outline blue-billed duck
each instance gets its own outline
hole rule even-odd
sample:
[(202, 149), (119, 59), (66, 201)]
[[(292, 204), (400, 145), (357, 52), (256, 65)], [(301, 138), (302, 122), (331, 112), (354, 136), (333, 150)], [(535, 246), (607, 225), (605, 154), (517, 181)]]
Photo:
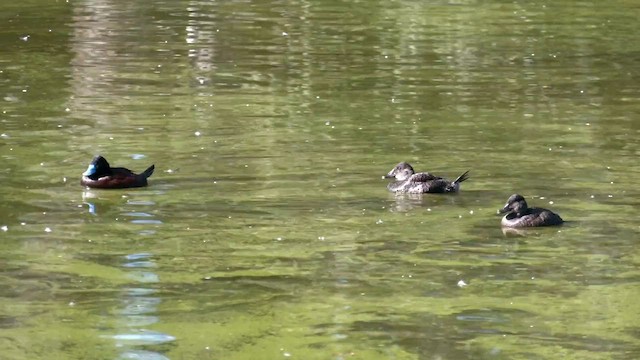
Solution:
[(143, 172), (139, 174), (135, 174), (130, 170), (125, 168), (117, 167), (112, 168), (104, 157), (97, 155), (92, 161), (85, 172), (82, 174), (81, 185), (91, 188), (114, 189), (122, 188), (143, 187), (147, 185), (147, 178), (153, 174), (154, 170), (154, 165), (152, 165)]

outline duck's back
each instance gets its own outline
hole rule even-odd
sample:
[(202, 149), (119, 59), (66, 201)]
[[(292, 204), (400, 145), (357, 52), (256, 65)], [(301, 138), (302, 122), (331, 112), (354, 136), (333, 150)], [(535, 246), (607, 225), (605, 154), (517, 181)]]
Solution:
[(549, 210), (541, 208), (534, 208), (535, 211), (539, 211), (539, 215), (538, 218), (540, 219), (541, 225), (538, 226), (544, 226), (559, 225), (563, 223), (564, 222), (562, 218), (557, 214)]
[(427, 172), (421, 172), (415, 174), (410, 177), (407, 181), (415, 183), (421, 183), (441, 179), (441, 178), (431, 174)]

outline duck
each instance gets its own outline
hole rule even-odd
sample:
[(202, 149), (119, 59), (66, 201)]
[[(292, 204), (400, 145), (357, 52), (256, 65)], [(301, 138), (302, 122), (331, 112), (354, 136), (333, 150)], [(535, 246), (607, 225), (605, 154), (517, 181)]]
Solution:
[(501, 221), (502, 227), (511, 228), (537, 227), (561, 225), (564, 221), (559, 215), (545, 208), (529, 208), (526, 201), (522, 195), (518, 194), (513, 194), (508, 199), (504, 207), (497, 212), (506, 214)]
[(395, 179), (396, 181), (391, 182), (386, 186), (390, 192), (418, 194), (425, 193), (454, 193), (459, 191), (461, 183), (469, 178), (467, 171), (457, 177), (454, 181), (450, 181), (444, 178), (425, 172), (416, 173), (411, 165), (406, 162), (400, 162), (386, 175), (382, 178)]
[(147, 179), (153, 174), (155, 166), (153, 164), (143, 172), (137, 175), (127, 168), (117, 167), (111, 167), (107, 160), (102, 155), (98, 155), (93, 158), (86, 171), (82, 174), (81, 185), (91, 188), (110, 189), (115, 189), (141, 187), (147, 186)]

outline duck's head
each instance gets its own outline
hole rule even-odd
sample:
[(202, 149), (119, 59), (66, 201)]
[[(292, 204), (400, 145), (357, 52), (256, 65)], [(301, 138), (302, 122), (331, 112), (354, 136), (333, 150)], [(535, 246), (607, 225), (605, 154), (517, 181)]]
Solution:
[(508, 199), (504, 207), (498, 211), (501, 213), (512, 213), (521, 214), (525, 212), (528, 206), (524, 197), (518, 194), (512, 194)]
[(101, 177), (111, 175), (111, 169), (109, 164), (105, 158), (99, 155), (95, 156), (85, 172), (82, 175), (90, 178), (96, 180)]
[(410, 164), (406, 162), (401, 162), (392, 169), (388, 174), (383, 177), (386, 178), (393, 178), (399, 181), (403, 181), (409, 178), (415, 173), (414, 170)]

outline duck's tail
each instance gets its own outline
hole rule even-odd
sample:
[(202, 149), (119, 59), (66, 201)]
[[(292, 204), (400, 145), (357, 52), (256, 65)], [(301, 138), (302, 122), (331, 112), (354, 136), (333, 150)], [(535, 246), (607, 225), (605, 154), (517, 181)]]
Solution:
[(145, 178), (145, 179), (149, 177), (153, 174), (155, 167), (155, 165), (152, 165), (148, 168), (142, 173), (140, 175)]
[(454, 184), (458, 184), (468, 179), (470, 177), (468, 176), (469, 170), (468, 170), (456, 178), (453, 182)]

